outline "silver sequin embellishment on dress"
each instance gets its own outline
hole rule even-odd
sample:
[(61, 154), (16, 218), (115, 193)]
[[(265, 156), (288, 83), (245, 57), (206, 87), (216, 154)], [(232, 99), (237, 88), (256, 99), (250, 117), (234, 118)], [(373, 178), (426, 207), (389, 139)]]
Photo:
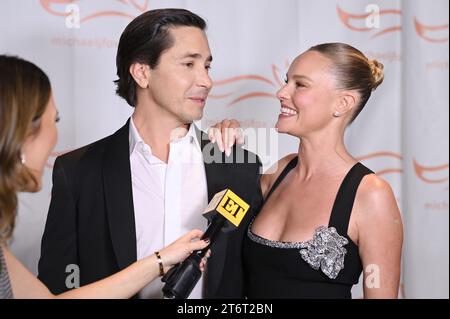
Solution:
[(335, 279), (338, 275), (340, 270), (344, 268), (344, 258), (347, 252), (347, 251), (343, 246), (348, 245), (348, 240), (344, 237), (338, 234), (334, 227), (329, 227), (321, 226), (316, 229), (313, 239), (305, 242), (288, 242), (274, 241), (263, 238), (251, 232), (252, 222), (247, 231), (248, 236), (252, 241), (271, 247), (278, 248), (299, 249), (302, 259), (308, 263), (312, 268), (316, 270), (320, 269), (328, 278)]
[(349, 243), (345, 237), (339, 235), (334, 227), (329, 227), (321, 226), (316, 229), (313, 239), (305, 243), (306, 245), (305, 249), (300, 250), (301, 257), (313, 268), (317, 270), (320, 268), (323, 273), (328, 277), (332, 279), (335, 279), (339, 273), (344, 267), (344, 258), (347, 251), (343, 246)]

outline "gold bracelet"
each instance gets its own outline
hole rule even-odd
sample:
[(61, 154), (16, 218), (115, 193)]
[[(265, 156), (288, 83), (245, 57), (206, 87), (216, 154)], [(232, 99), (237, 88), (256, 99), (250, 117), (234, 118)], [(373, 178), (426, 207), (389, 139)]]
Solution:
[(164, 271), (163, 262), (159, 252), (157, 251), (156, 250), (155, 255), (156, 255), (159, 266), (159, 276), (164, 276)]

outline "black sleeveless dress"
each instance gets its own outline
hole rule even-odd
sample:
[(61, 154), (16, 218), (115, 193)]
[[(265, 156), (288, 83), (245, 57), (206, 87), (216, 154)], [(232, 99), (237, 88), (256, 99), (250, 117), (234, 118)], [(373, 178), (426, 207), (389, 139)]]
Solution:
[[(358, 186), (364, 176), (374, 173), (359, 162), (352, 167), (343, 180), (336, 197), (331, 214), (328, 227), (321, 226), (316, 229), (314, 236), (311, 240), (304, 242), (284, 242), (268, 240), (252, 233), (250, 224), (244, 240), (243, 255), (246, 285), (246, 294), (248, 298), (315, 298), (319, 299), (330, 298), (351, 298), (351, 287), (358, 282), (362, 269), (362, 265), (357, 246), (347, 234), (350, 217)], [(290, 161), (274, 184), (267, 197), (266, 201), (288, 173), (297, 165), (298, 157)]]

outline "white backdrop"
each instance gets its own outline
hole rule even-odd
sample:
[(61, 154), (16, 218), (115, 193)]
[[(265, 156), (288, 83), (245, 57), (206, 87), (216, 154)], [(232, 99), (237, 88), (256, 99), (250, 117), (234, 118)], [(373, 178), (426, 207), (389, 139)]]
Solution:
[[(114, 94), (115, 57), (119, 35), (132, 18), (147, 10), (165, 7), (178, 7), (190, 9), (207, 20), (209, 41), (214, 58), (211, 74), (215, 84), (201, 124), (203, 128), (223, 118), (238, 118), (244, 127), (273, 127), (280, 107), (273, 95), (281, 84), (289, 62), (301, 52), (313, 45), (324, 42), (346, 42), (359, 48), (371, 58), (379, 59), (385, 66), (385, 81), (377, 90), (364, 110), (348, 131), (346, 141), (352, 153), (389, 182), (394, 190), (404, 219), (405, 235), (401, 296), (408, 298), (449, 298), (449, 251), (448, 164), (449, 160), (448, 27), (449, 2), (445, 0), (315, 0), (190, 0), (1, 0), (0, 5), (0, 53), (18, 55), (37, 63), (50, 76), (56, 102), (62, 118), (59, 127), (59, 140), (54, 153), (48, 162), (43, 190), (37, 194), (21, 194), (18, 222), (11, 248), (30, 270), (36, 273), (40, 247), (51, 191), (51, 169), (55, 156), (92, 142), (112, 133), (124, 124), (132, 109)], [(278, 152), (270, 155), (273, 160), (297, 151), (297, 140), (280, 134)], [(354, 298), (362, 297), (361, 287), (355, 287)]]

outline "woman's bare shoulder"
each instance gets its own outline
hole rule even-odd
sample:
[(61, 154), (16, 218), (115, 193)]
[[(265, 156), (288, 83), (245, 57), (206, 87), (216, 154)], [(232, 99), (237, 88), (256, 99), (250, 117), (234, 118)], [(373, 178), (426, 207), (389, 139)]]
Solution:
[(357, 223), (360, 229), (366, 232), (368, 227), (374, 231), (379, 230), (388, 229), (390, 225), (401, 225), (401, 218), (394, 193), (389, 183), (375, 174), (369, 174), (364, 177), (358, 189), (355, 204), (358, 213), (357, 216)]
[(263, 174), (261, 178), (261, 188), (264, 199), (271, 188), (273, 184), (279, 176), (283, 170), (292, 159), (298, 156), (297, 152), (286, 156), (282, 158), (266, 171)]

